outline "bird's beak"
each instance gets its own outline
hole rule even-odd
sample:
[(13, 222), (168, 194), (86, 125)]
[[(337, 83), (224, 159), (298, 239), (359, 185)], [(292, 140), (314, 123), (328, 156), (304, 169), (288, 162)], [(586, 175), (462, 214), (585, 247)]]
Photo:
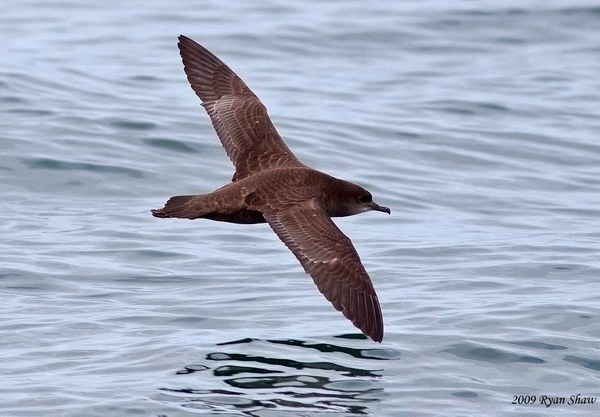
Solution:
[(376, 202), (371, 202), (369, 205), (369, 207), (373, 210), (384, 212), (391, 214), (391, 210), (387, 207), (381, 206), (375, 203)]

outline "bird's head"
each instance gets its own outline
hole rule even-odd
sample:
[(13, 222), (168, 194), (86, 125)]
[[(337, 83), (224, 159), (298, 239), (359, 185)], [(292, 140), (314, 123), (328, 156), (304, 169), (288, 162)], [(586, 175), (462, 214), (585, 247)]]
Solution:
[(374, 202), (371, 193), (361, 186), (345, 181), (339, 180), (335, 188), (336, 192), (329, 196), (330, 200), (328, 207), (329, 215), (339, 217), (348, 216), (374, 210), (391, 214), (391, 210), (387, 207), (381, 206)]
[(363, 190), (364, 192), (360, 194), (356, 197), (356, 201), (355, 205), (358, 209), (357, 213), (373, 210), (379, 211), (391, 214), (391, 210), (387, 207), (381, 206), (373, 201), (371, 193), (364, 189)]

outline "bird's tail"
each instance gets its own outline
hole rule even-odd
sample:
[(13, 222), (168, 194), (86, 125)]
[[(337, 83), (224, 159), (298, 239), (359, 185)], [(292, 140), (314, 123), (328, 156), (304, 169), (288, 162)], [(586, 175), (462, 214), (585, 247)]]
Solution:
[(161, 218), (168, 218), (172, 217), (193, 219), (201, 217), (210, 211), (204, 208), (202, 202), (202, 195), (183, 195), (181, 196), (174, 196), (170, 198), (162, 209), (155, 209), (151, 210), (153, 216)]

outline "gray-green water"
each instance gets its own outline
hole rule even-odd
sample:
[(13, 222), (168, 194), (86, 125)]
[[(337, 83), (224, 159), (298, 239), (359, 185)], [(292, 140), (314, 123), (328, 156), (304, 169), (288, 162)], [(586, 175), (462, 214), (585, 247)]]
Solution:
[[(319, 416), (323, 415), (420, 416), (518, 416), (599, 415), (600, 399), (593, 404), (567, 404), (571, 395), (600, 398), (600, 6), (592, 1), (320, 2), (23, 1), (4, 0), (0, 6), (0, 187), (2, 191), (0, 233), (0, 416)], [(380, 294), (387, 334), (382, 345), (360, 338), (354, 328), (323, 299), (295, 259), (267, 227), (155, 219), (148, 213), (172, 195), (212, 191), (230, 179), (233, 170), (184, 75), (175, 42), (181, 32), (209, 47), (243, 77), (266, 104), (277, 127), (302, 162), (368, 187), (380, 204), (392, 207), (392, 217), (375, 212), (336, 221), (352, 238)], [(567, 398), (565, 404), (546, 407), (542, 395)], [(512, 404), (520, 395), (536, 395), (535, 404)]]

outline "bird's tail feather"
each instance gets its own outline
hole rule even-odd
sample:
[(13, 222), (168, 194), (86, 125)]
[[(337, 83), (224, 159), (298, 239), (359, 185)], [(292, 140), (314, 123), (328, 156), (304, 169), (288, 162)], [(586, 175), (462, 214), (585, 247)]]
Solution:
[[(182, 195), (180, 196), (174, 196), (170, 198), (162, 209), (155, 209), (151, 210), (153, 216), (163, 218), (168, 218), (172, 217), (193, 219), (201, 217), (209, 212), (202, 209), (201, 204), (197, 204), (200, 196), (198, 195)], [(192, 200), (197, 200), (193, 202)]]

